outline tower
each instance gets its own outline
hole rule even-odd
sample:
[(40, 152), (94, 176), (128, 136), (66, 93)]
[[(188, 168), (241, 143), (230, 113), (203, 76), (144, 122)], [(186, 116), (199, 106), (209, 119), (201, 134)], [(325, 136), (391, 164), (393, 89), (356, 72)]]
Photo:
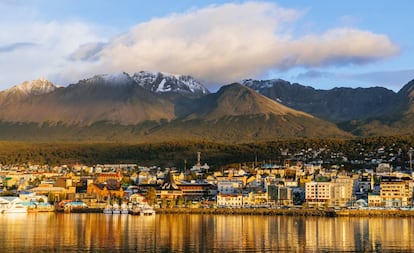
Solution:
[(197, 167), (199, 167), (201, 166), (201, 152), (197, 152), (197, 165), (196, 163)]

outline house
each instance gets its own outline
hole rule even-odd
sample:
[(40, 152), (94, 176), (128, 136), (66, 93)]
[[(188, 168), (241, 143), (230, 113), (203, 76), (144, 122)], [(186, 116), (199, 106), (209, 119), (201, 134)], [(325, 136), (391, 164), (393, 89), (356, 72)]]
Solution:
[(106, 173), (100, 173), (97, 178), (96, 181), (96, 183), (102, 183), (107, 182), (107, 181), (112, 179), (118, 181), (119, 183), (122, 179), (122, 174), (120, 172), (116, 173), (108, 172)]
[(217, 206), (220, 207), (224, 207), (239, 208), (243, 207), (243, 197), (241, 193), (237, 194), (220, 194), (220, 192), (217, 196)]
[(87, 194), (94, 194), (98, 200), (99, 201), (105, 200), (109, 197), (114, 198), (112, 197), (123, 198), (124, 196), (125, 195), (120, 183), (116, 180), (112, 179), (108, 179), (105, 183), (93, 183), (88, 185), (87, 190)]
[(171, 172), (168, 172), (166, 176), (165, 177), (164, 182), (158, 190), (157, 188), (157, 195), (158, 195), (160, 199), (165, 199), (174, 200), (178, 198), (183, 196), (183, 192), (177, 185)]

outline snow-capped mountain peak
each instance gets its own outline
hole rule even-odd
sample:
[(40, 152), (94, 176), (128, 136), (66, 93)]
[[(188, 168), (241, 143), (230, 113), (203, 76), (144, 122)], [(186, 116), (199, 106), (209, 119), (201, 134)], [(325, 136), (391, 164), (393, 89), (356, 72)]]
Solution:
[(241, 81), (241, 85), (242, 84), (255, 90), (258, 91), (262, 89), (270, 88), (279, 83), (290, 84), (289, 82), (282, 79), (261, 80), (246, 79), (245, 79)]
[(90, 78), (86, 79), (80, 81), (80, 83), (87, 84), (94, 84), (98, 83), (100, 84), (117, 86), (118, 85), (129, 85), (134, 83), (134, 80), (130, 77), (128, 73), (123, 72), (119, 72), (119, 73), (106, 74), (96, 75)]
[(210, 93), (207, 88), (205, 88), (203, 84), (190, 76), (184, 75), (179, 75), (160, 72), (155, 72), (142, 71), (135, 73), (132, 77), (136, 83), (145, 88), (154, 92), (159, 93), (164, 93), (169, 92), (183, 94), (187, 95), (191, 94), (196, 96), (205, 95)]
[(39, 79), (31, 81), (26, 81), (21, 84), (12, 87), (9, 91), (12, 92), (17, 92), (22, 93), (25, 95), (34, 94), (32, 95), (37, 95), (49, 93), (54, 91), (57, 87), (52, 83), (44, 78), (39, 78)]

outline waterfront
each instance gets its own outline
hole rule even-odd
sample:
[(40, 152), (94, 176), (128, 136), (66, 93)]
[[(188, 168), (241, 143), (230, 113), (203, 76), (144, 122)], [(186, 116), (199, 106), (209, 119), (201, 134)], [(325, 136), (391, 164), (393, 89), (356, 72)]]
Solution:
[(0, 242), (3, 252), (322, 252), (406, 252), (414, 250), (414, 218), (372, 217), (306, 217), (292, 216), (228, 215), (172, 214), (159, 214), (147, 217), (126, 215), (84, 214), (42, 213), (32, 214), (5, 214), (0, 216)]

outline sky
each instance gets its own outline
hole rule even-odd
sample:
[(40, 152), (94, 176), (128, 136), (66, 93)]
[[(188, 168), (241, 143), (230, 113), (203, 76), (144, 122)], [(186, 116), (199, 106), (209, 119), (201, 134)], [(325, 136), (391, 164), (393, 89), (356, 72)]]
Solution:
[(21, 83), (43, 77), (58, 85), (64, 86), (95, 75), (125, 72), (132, 74), (141, 70), (190, 75), (203, 82), (212, 91), (222, 85), (250, 78), (263, 80), (279, 78), (320, 89), (330, 89), (336, 87), (365, 87), (380, 86), (397, 91), (405, 84), (414, 78), (414, 37), (411, 31), (411, 13), (414, 8), (414, 1), (361, 0), (334, 1), (314, 0), (246, 1), (181, 1), (158, 0), (147, 1), (129, 0), (0, 0), (0, 91)]

